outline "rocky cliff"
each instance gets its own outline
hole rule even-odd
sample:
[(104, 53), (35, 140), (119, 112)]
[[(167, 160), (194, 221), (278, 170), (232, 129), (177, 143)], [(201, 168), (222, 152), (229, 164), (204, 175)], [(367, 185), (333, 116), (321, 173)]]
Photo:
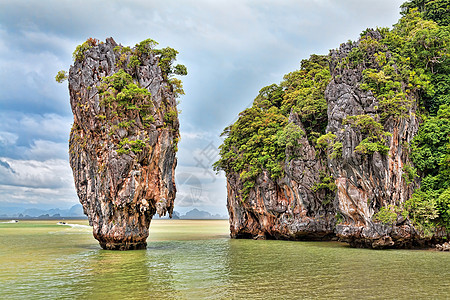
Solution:
[[(291, 160), (288, 153), (285, 166), (286, 170), (285, 175), (280, 178), (272, 178), (269, 171), (265, 170), (255, 179), (255, 185), (249, 192), (248, 199), (243, 199), (242, 190), (244, 184), (236, 172), (227, 172), (227, 206), (229, 214), (231, 236), (235, 238), (280, 239), (301, 240), (305, 239), (314, 240), (328, 240), (334, 238), (335, 212), (332, 203), (332, 195), (321, 189), (314, 189), (315, 184), (320, 181), (320, 175), (326, 172), (326, 162), (317, 159), (315, 150), (305, 135), (299, 141), (297, 156)], [(290, 122), (302, 128), (302, 124), (297, 114), (293, 113), (289, 117)]]
[[(327, 131), (336, 136), (335, 142), (342, 142), (342, 152), (340, 156), (334, 159), (329, 159), (328, 164), (336, 183), (336, 210), (342, 215), (343, 219), (336, 227), (336, 234), (342, 241), (346, 241), (355, 246), (366, 246), (375, 248), (392, 246), (403, 247), (412, 246), (420, 240), (418, 234), (409, 221), (400, 215), (395, 217), (392, 224), (387, 224), (374, 220), (374, 215), (382, 207), (396, 206), (403, 205), (410, 197), (417, 186), (414, 182), (408, 183), (403, 170), (404, 166), (412, 164), (409, 157), (409, 145), (418, 131), (419, 121), (416, 116), (416, 101), (412, 100), (410, 105), (405, 105), (404, 117), (398, 118), (391, 116), (384, 120), (383, 129), (387, 147), (385, 151), (355, 151), (364, 139), (373, 134), (376, 128), (369, 127), (365, 133), (364, 128), (346, 120), (356, 116), (355, 120), (365, 118), (373, 123), (380, 121), (378, 109), (380, 105), (371, 90), (361, 90), (360, 85), (363, 81), (363, 71), (367, 66), (359, 65), (355, 68), (340, 67), (352, 50), (358, 47), (360, 43), (342, 44), (339, 49), (331, 52), (330, 56), (332, 75), (332, 79), (325, 92), (328, 105), (328, 122)], [(381, 40), (381, 35), (375, 31), (370, 31), (367, 36), (375, 40)], [(375, 59), (374, 53), (367, 53), (368, 57)], [(364, 63), (372, 66), (377, 63), (368, 61)], [(373, 52), (381, 50), (373, 48)]]
[[(221, 157), (214, 167), (226, 171), (231, 236), (237, 238), (267, 238), (304, 240), (338, 239), (357, 247), (382, 248), (403, 248), (422, 247), (442, 242), (450, 238), (450, 219), (448, 210), (450, 206), (449, 169), (450, 145), (448, 141), (448, 110), (444, 78), (448, 78), (449, 39), (435, 23), (423, 20), (417, 11), (411, 10), (392, 29), (365, 30), (358, 41), (343, 44), (326, 57), (315, 56), (303, 61), (300, 70), (287, 74), (280, 85), (272, 85), (261, 90), (252, 107), (242, 112), (237, 122), (223, 132), (227, 137), (221, 147)], [(422, 127), (424, 116), (430, 116)]]
[(118, 45), (111, 37), (104, 42), (90, 39), (78, 47), (74, 54), (74, 65), (69, 68), (69, 82), (70, 102), (74, 117), (74, 121), (70, 136), (70, 164), (72, 168), (78, 197), (93, 229), (93, 234), (103, 248), (121, 250), (145, 248), (152, 216), (157, 213), (161, 216), (167, 213), (171, 216), (176, 192), (174, 176), (179, 128), (176, 105), (176, 88), (168, 77), (170, 66), (175, 56), (168, 57), (170, 63), (163, 66), (162, 62), (167, 61), (164, 51), (153, 49), (157, 42), (147, 40), (131, 48)]

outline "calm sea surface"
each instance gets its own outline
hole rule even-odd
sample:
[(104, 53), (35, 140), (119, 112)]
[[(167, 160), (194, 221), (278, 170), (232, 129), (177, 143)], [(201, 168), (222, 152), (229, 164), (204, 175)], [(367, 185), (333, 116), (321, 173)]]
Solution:
[(73, 226), (56, 225), (56, 221), (24, 221), (14, 224), (0, 223), (0, 299), (194, 299), (198, 298), (215, 299), (234, 299), (350, 298), (403, 299), (450, 299), (450, 253), (416, 250), (392, 250), (378, 251), (350, 248), (341, 243), (237, 240), (231, 240), (228, 236), (228, 221), (154, 220), (152, 224), (147, 250), (119, 252), (101, 250), (85, 221), (69, 221)]

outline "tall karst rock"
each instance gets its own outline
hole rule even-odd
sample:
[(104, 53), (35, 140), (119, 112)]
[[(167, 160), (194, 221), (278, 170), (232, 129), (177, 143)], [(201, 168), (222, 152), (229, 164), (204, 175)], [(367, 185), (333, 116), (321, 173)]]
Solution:
[(176, 97), (182, 90), (181, 82), (170, 75), (174, 74), (186, 75), (186, 69), (183, 65), (171, 66), (178, 52), (170, 48), (158, 50), (153, 48), (157, 43), (150, 39), (137, 44), (135, 48), (125, 47), (116, 43), (111, 37), (104, 42), (89, 39), (77, 48), (74, 54), (74, 65), (70, 67), (68, 78), (69, 82), (70, 102), (74, 117), (69, 143), (70, 164), (72, 168), (78, 197), (93, 229), (94, 236), (104, 249), (128, 250), (145, 248), (152, 216), (157, 213), (161, 216), (167, 214), (172, 215), (176, 191), (174, 173), (177, 162), (176, 155), (179, 131)]
[[(392, 210), (392, 219), (389, 225), (378, 220), (375, 215), (381, 208), (402, 207), (411, 196), (417, 185), (413, 178), (409, 183), (404, 168), (412, 165), (409, 153), (409, 146), (418, 130), (420, 120), (416, 117), (417, 95), (413, 93), (407, 95), (401, 86), (397, 92), (405, 95), (401, 102), (391, 104), (402, 106), (399, 115), (388, 114), (382, 119), (383, 105), (370, 89), (361, 89), (361, 85), (364, 81), (363, 71), (369, 69), (378, 74), (382, 69), (376, 60), (376, 54), (383, 55), (388, 57), (392, 55), (385, 47), (378, 43), (382, 38), (378, 31), (368, 31), (362, 40), (355, 43), (342, 44), (338, 50), (330, 51), (330, 66), (332, 73), (332, 79), (325, 92), (328, 105), (328, 122), (327, 131), (335, 136), (333, 142), (342, 144), (340, 156), (329, 160), (328, 164), (336, 183), (336, 211), (341, 214), (342, 220), (336, 225), (336, 233), (341, 239), (355, 246), (382, 247), (397, 246), (395, 247), (412, 246), (420, 239), (411, 222)], [(375, 45), (365, 51), (366, 60), (350, 66), (348, 62), (350, 53), (355, 52), (362, 43), (366, 43), (369, 39)]]

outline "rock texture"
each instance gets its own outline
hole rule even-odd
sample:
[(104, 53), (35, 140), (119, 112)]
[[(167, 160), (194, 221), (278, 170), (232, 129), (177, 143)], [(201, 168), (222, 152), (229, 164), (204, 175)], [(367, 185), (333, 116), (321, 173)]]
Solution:
[[(390, 247), (411, 247), (420, 240), (414, 228), (409, 221), (400, 216), (392, 227), (373, 220), (374, 214), (381, 208), (390, 205), (400, 206), (409, 199), (417, 185), (413, 183), (408, 184), (403, 176), (403, 166), (412, 164), (408, 154), (408, 147), (418, 130), (419, 124), (415, 114), (416, 109), (415, 102), (409, 107), (405, 118), (395, 119), (391, 117), (384, 123), (384, 130), (393, 135), (388, 138), (389, 151), (386, 156), (377, 152), (367, 155), (354, 151), (364, 137), (360, 130), (348, 124), (344, 125), (344, 121), (348, 116), (367, 115), (376, 117), (376, 108), (379, 104), (370, 91), (364, 91), (359, 88), (359, 84), (362, 80), (362, 70), (366, 67), (361, 65), (352, 69), (337, 67), (357, 44), (343, 44), (339, 49), (331, 52), (331, 70), (333, 78), (327, 88), (325, 95), (328, 105), (328, 124), (327, 131), (337, 135), (337, 140), (343, 144), (341, 157), (329, 160), (329, 167), (337, 184), (336, 205), (336, 210), (340, 212), (344, 221), (336, 226), (336, 233), (341, 239), (355, 246), (361, 246), (377, 248)], [(372, 34), (374, 39), (380, 39), (379, 33), (373, 30)]]
[[(378, 152), (362, 154), (354, 150), (365, 137), (360, 129), (343, 121), (350, 116), (367, 115), (379, 120), (378, 101), (369, 90), (363, 90), (358, 87), (363, 79), (363, 70), (367, 68), (378, 68), (374, 53), (367, 52), (373, 59), (352, 67), (346, 64), (346, 57), (358, 43), (347, 43), (330, 52), (330, 69), (332, 78), (325, 91), (328, 119), (327, 132), (335, 135), (335, 142), (342, 142), (342, 155), (329, 155), (322, 159), (315, 148), (303, 137), (295, 159), (291, 160), (287, 159), (284, 165), (285, 177), (275, 181), (265, 171), (259, 176), (247, 199), (243, 202), (241, 197), (242, 184), (239, 179), (239, 174), (227, 172), (228, 206), (230, 220), (231, 236), (237, 238), (308, 239), (312, 240), (337, 238), (356, 247), (381, 248), (408, 248), (429, 246), (443, 241), (447, 233), (442, 230), (434, 233), (433, 237), (424, 237), (399, 211), (393, 223), (383, 223), (373, 216), (382, 208), (395, 207), (402, 208), (419, 184), (418, 180), (406, 181), (404, 166), (413, 165), (410, 159), (408, 147), (419, 128), (419, 121), (416, 115), (416, 95), (409, 95), (411, 102), (402, 118), (389, 117), (383, 121), (383, 130), (388, 133), (386, 144), (389, 148), (385, 155)], [(315, 191), (314, 184), (320, 181), (319, 172), (333, 175), (336, 186), (336, 192)], [(382, 36), (376, 31), (367, 31), (373, 40), (379, 40)], [(295, 114), (291, 113), (290, 121), (303, 128)], [(386, 58), (390, 55), (386, 49)], [(372, 49), (377, 52), (381, 49)]]
[[(241, 191), (243, 186), (237, 173), (227, 173), (227, 206), (229, 214), (231, 236), (237, 238), (311, 240), (328, 240), (334, 237), (335, 212), (332, 203), (332, 195), (328, 195), (323, 191), (314, 191), (312, 186), (320, 180), (319, 174), (326, 171), (326, 163), (316, 158), (316, 154), (313, 145), (312, 147), (305, 135), (300, 141), (298, 157), (290, 161), (289, 157), (291, 153), (287, 153), (288, 158), (286, 162), (285, 171), (286, 175), (274, 181), (266, 171), (257, 178), (255, 187), (251, 190), (247, 200), (242, 201)], [(289, 121), (294, 123), (304, 129), (296, 113), (291, 113)]]
[[(176, 100), (171, 86), (158, 65), (158, 57), (151, 53), (140, 56), (140, 65), (130, 68), (131, 53), (120, 51), (119, 45), (110, 37), (105, 43), (100, 43), (85, 51), (82, 59), (77, 59), (70, 68), (69, 79), (70, 102), (74, 117), (74, 122), (70, 137), (70, 164), (72, 168), (78, 197), (93, 229), (93, 234), (103, 248), (121, 250), (145, 248), (152, 216), (157, 213), (161, 216), (167, 213), (172, 214), (176, 190), (174, 176), (174, 171), (176, 164), (176, 144), (178, 140), (178, 119), (176, 115)], [(116, 101), (105, 102), (105, 96), (99, 92), (103, 79), (116, 73), (123, 68), (126, 73), (130, 74), (135, 84), (151, 93), (151, 97), (137, 102), (133, 99), (129, 100), (131, 106), (123, 107)], [(175, 116), (169, 122), (166, 117), (168, 112)], [(147, 120), (142, 116), (146, 111)], [(141, 140), (144, 144), (135, 144)]]
[(450, 243), (448, 242), (446, 242), (442, 244), (437, 244), (436, 246), (436, 250), (441, 251), (450, 251)]

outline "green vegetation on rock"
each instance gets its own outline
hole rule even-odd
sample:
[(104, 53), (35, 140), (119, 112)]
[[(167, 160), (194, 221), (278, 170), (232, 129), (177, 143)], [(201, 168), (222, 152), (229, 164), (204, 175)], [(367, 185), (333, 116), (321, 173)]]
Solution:
[(144, 141), (138, 139), (133, 141), (132, 139), (131, 141), (127, 138), (126, 138), (119, 142), (117, 153), (120, 155), (123, 154), (129, 154), (130, 152), (137, 153), (142, 152), (146, 145)]
[(99, 40), (92, 38), (88, 38), (87, 40), (80, 45), (78, 45), (73, 53), (73, 58), (74, 62), (76, 61), (80, 61), (84, 59), (85, 52), (89, 49), (98, 45), (99, 44)]
[[(146, 135), (145, 129), (160, 127), (165, 128), (173, 128), (178, 117), (177, 109), (169, 109), (167, 103), (162, 102), (155, 108), (150, 91), (146, 88), (140, 86), (137, 76), (140, 67), (148, 63), (150, 56), (150, 61), (159, 64), (164, 83), (176, 98), (184, 94), (182, 81), (172, 76), (177, 75), (187, 75), (187, 68), (183, 65), (172, 66), (178, 53), (174, 48), (154, 49), (159, 44), (151, 39), (146, 39), (132, 48), (120, 45), (114, 47), (115, 67), (120, 69), (111, 75), (103, 78), (97, 88), (99, 98), (100, 110), (96, 117), (103, 123), (101, 130), (105, 130), (108, 136), (115, 141), (118, 155), (142, 152), (145, 147), (145, 142), (138, 139), (129, 141), (128, 138), (119, 139), (118, 132), (122, 132), (121, 135), (125, 134), (124, 129), (130, 132), (140, 132)], [(84, 60), (87, 51), (92, 48), (104, 44), (95, 39), (90, 38), (74, 50), (73, 57), (75, 62)], [(59, 71), (55, 78), (58, 83), (67, 79), (67, 72)], [(89, 110), (89, 105), (79, 103), (78, 107), (82, 110)], [(178, 133), (173, 137), (174, 149), (177, 149)], [(159, 122), (164, 121), (164, 126), (155, 124)], [(89, 92), (91, 87), (86, 87)]]
[(373, 219), (376, 221), (378, 221), (387, 225), (393, 225), (396, 221), (398, 216), (399, 208), (393, 205), (389, 205), (387, 208), (382, 206), (378, 212), (374, 214)]
[[(402, 145), (411, 162), (403, 166), (403, 180), (408, 185), (414, 183), (420, 186), (408, 201), (380, 208), (372, 218), (376, 221), (392, 225), (399, 215), (409, 218), (425, 235), (443, 227), (450, 231), (450, 0), (411, 0), (403, 4), (402, 18), (391, 28), (369, 29), (363, 32), (358, 42), (349, 44), (352, 48), (345, 59), (332, 66), (341, 74), (350, 69), (360, 73), (359, 88), (375, 98), (376, 102), (371, 112), (345, 118), (344, 123), (361, 133), (362, 139), (353, 150), (369, 157), (376, 152), (386, 157), (389, 153), (392, 124), (399, 124), (402, 120), (414, 117), (420, 122), (419, 130), (411, 145)], [(341, 158), (343, 143), (337, 139), (337, 133), (325, 132), (327, 124), (327, 105), (324, 95), (325, 89), (331, 79), (327, 56), (312, 55), (309, 60), (303, 60), (300, 69), (284, 76), (284, 81), (261, 89), (252, 106), (240, 113), (238, 121), (224, 130), (225, 141), (220, 147), (220, 158), (214, 165), (214, 169), (238, 174), (243, 185), (242, 194), (245, 201), (257, 177), (265, 171), (274, 179), (284, 175), (286, 163), (299, 152), (299, 140), (305, 136), (316, 149), (316, 155), (322, 159), (326, 151), (330, 160)], [(324, 175), (314, 186), (315, 191), (325, 188), (332, 190), (331, 179)], [(298, 116), (302, 127), (293, 122)], [(335, 80), (339, 80), (340, 75), (336, 75)]]
[(64, 70), (60, 70), (62, 71), (58, 71), (57, 75), (55, 76), (55, 80), (59, 83), (61, 83), (68, 79), (68, 76), (66, 71)]
[(444, 226), (450, 230), (450, 105), (442, 105), (436, 116), (431, 116), (426, 119), (420, 128), (418, 133), (415, 137), (411, 146), (411, 156), (421, 178), (421, 186), (407, 203), (411, 216), (415, 222), (425, 228), (431, 228), (437, 226)]
[[(304, 136), (316, 138), (325, 132), (327, 116), (326, 112), (327, 106), (324, 96), (324, 91), (331, 77), (326, 56), (313, 55), (310, 59), (302, 61), (300, 70), (295, 71), (284, 76), (284, 81), (279, 85), (275, 84), (262, 88), (255, 99), (252, 107), (247, 109), (240, 113), (239, 118), (233, 125), (225, 129), (223, 133), (226, 138), (224, 142), (220, 147), (220, 158), (214, 165), (215, 170), (221, 170), (238, 173), (243, 184), (242, 194), (245, 201), (250, 190), (254, 186), (256, 178), (265, 170), (274, 179), (283, 176), (285, 171), (283, 166), (287, 158), (286, 150), (300, 147), (299, 140)], [(297, 114), (305, 127), (304, 130), (288, 119), (291, 114)]]
[(446, 26), (450, 25), (450, 0), (411, 0), (406, 2), (401, 6), (403, 9), (403, 14), (407, 14), (410, 10), (416, 8), (421, 12), (424, 19), (431, 20), (435, 21), (438, 24), (442, 26)]

